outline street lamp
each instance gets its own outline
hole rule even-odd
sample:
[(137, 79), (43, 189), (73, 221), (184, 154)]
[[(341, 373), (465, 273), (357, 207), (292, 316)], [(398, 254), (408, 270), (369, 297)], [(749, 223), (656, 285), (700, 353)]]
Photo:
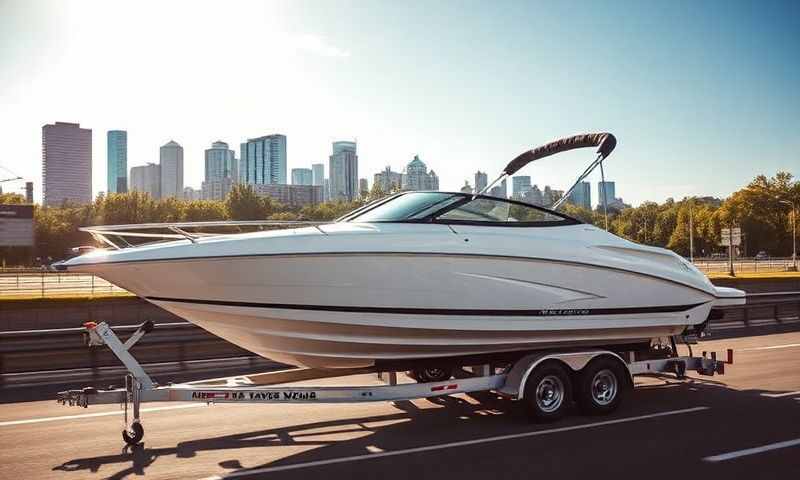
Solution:
[(792, 265), (792, 270), (797, 272), (797, 266), (796, 243), (796, 208), (794, 203), (786, 200), (779, 200), (779, 203), (790, 205), (792, 208)]

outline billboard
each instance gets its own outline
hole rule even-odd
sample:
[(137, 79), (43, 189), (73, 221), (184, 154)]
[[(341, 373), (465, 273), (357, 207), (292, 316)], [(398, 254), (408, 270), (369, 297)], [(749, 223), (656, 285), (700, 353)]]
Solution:
[(29, 247), (34, 245), (34, 224), (33, 215), (34, 209), (33, 205), (4, 204), (0, 204), (0, 247)]

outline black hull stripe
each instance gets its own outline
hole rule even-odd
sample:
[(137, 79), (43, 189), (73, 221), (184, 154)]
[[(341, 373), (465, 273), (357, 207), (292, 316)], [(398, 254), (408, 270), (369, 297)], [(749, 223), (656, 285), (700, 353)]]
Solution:
[(521, 317), (576, 316), (619, 315), (653, 313), (668, 313), (683, 312), (704, 304), (700, 303), (684, 305), (587, 309), (453, 309), (431, 308), (384, 307), (285, 304), (193, 299), (158, 297), (152, 296), (145, 298), (150, 301), (155, 301), (238, 307), (337, 312), (356, 313), (399, 314), (457, 316), (517, 316)]

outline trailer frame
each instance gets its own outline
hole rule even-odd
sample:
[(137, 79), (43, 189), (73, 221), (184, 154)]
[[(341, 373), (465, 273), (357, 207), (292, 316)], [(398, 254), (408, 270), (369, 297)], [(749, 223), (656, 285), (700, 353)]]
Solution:
[[(589, 349), (574, 351), (537, 351), (524, 356), (510, 365), (498, 366), (487, 364), (466, 367), (454, 378), (442, 381), (419, 383), (399, 383), (396, 371), (377, 373), (387, 384), (370, 386), (296, 386), (293, 382), (368, 373), (376, 373), (376, 369), (349, 369), (341, 371), (324, 371), (304, 368), (218, 379), (211, 379), (177, 384), (157, 385), (129, 350), (154, 327), (152, 322), (144, 322), (124, 344), (107, 323), (84, 323), (86, 344), (92, 347), (107, 346), (128, 370), (124, 388), (102, 390), (90, 387), (59, 392), (56, 400), (63, 405), (84, 407), (99, 404), (119, 404), (123, 405), (125, 427), (122, 433), (125, 444), (136, 445), (144, 436), (140, 408), (142, 402), (183, 402), (280, 404), (289, 403), (350, 403), (409, 400), (473, 392), (492, 391), (511, 400), (525, 401), (535, 410), (548, 402), (570, 400), (572, 393), (563, 383), (569, 384), (570, 380), (561, 376), (561, 398), (558, 399), (559, 369), (577, 376), (596, 362), (604, 361), (610, 370), (625, 371), (625, 378), (616, 379), (612, 385), (598, 384), (600, 389), (613, 387), (619, 389), (633, 387), (633, 375), (672, 373), (682, 380), (688, 370), (704, 375), (725, 374), (725, 364), (733, 363), (733, 351), (728, 349), (726, 360), (718, 360), (715, 351), (701, 356), (678, 356), (673, 338), (671, 357), (636, 360), (634, 352), (628, 352), (628, 359), (607, 349)], [(530, 380), (541, 368), (557, 369), (543, 385), (537, 385), (535, 399), (525, 398)], [(557, 415), (538, 415), (540, 419), (556, 419)], [(129, 405), (133, 408), (129, 422)]]

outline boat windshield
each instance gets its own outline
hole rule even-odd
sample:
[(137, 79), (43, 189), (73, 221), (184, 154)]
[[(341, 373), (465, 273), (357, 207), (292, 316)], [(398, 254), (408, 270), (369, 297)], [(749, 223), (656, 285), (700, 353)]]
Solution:
[(451, 193), (431, 192), (416, 192), (403, 194), (380, 204), (347, 220), (361, 222), (393, 222), (426, 218), (430, 214), (464, 198)]
[(512, 200), (460, 193), (432, 192), (409, 192), (397, 195), (355, 211), (339, 220), (350, 222), (428, 222), (436, 223), (506, 226), (550, 226), (576, 224), (581, 222), (565, 215), (540, 207)]

